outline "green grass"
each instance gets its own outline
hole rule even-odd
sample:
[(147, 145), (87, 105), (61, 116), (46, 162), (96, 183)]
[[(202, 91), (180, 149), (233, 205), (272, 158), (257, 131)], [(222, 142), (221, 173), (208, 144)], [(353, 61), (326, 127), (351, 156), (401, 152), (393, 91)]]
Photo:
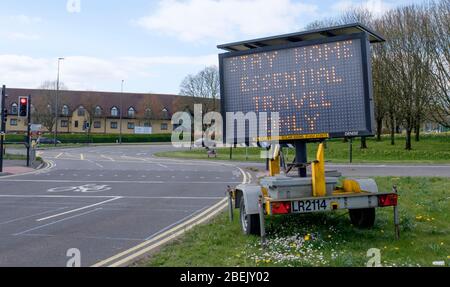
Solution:
[[(377, 141), (373, 138), (367, 139), (368, 149), (360, 149), (360, 140), (356, 138), (353, 142), (353, 162), (365, 163), (372, 162), (381, 162), (428, 163), (450, 163), (450, 134), (438, 136), (423, 136), (419, 142), (413, 142), (413, 150), (408, 151), (404, 149), (404, 138), (400, 136), (396, 138), (396, 145), (392, 146), (388, 137), (383, 137), (382, 141)], [(349, 162), (349, 143), (345, 143), (341, 140), (329, 140), (327, 144), (325, 155), (326, 160), (338, 163)], [(160, 152), (157, 156), (196, 159), (208, 159), (205, 150), (201, 148), (197, 148), (189, 151)], [(232, 160), (241, 161), (265, 161), (259, 157), (261, 149), (257, 148), (248, 148), (248, 157), (246, 157), (246, 148), (235, 148), (232, 152), (233, 155)], [(222, 148), (218, 150), (218, 160), (229, 160), (230, 148)], [(317, 148), (317, 144), (312, 143), (308, 145), (308, 151), (309, 161), (314, 159)], [(284, 149), (289, 161), (292, 161), (295, 153), (294, 149)]]
[(26, 155), (9, 154), (5, 154), (4, 156), (4, 160), (26, 160)]
[(432, 262), (438, 260), (450, 261), (450, 203), (450, 179), (438, 178), (401, 178), (382, 177), (376, 178), (381, 190), (389, 190), (394, 183), (398, 186), (399, 192), (401, 239), (394, 241), (393, 213), (391, 208), (382, 208), (377, 210), (377, 218), (374, 228), (367, 230), (361, 230), (352, 226), (345, 211), (287, 216), (275, 216), (267, 219), (268, 245), (262, 250), (258, 236), (242, 236), (236, 211), (234, 223), (230, 223), (226, 212), (220, 215), (210, 223), (193, 228), (180, 239), (162, 248), (160, 252), (139, 264), (143, 266), (163, 266), (180, 267), (203, 266), (223, 266), (227, 267), (242, 266), (365, 266), (368, 259), (366, 255), (369, 248), (377, 248), (381, 250), (381, 261), (383, 266), (432, 266)]
[[(8, 154), (8, 153), (4, 155), (4, 160), (21, 160), (26, 161), (27, 158), (26, 155), (14, 154)], [(41, 157), (36, 157), (36, 161), (41, 162), (43, 161)]]

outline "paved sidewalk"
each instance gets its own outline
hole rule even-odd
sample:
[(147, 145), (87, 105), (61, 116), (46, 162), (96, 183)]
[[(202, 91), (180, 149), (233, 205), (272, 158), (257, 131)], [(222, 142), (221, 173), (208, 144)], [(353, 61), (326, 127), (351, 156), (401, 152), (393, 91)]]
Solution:
[[(35, 168), (33, 167), (26, 167), (26, 165), (25, 161), (21, 160), (5, 160), (3, 163), (3, 171), (0, 175), (0, 176), (11, 175), (22, 174), (30, 172), (35, 170)], [(37, 163), (38, 166), (41, 163)]]

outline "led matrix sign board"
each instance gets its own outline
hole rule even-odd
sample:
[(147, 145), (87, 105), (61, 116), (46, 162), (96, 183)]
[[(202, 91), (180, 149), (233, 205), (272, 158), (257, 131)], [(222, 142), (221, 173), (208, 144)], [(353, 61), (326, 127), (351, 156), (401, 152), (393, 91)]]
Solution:
[[(225, 117), (227, 112), (254, 112), (258, 113), (263, 112), (279, 112), (279, 140), (289, 140), (319, 137), (336, 137), (373, 135), (373, 110), (371, 74), (369, 53), (370, 45), (366, 32), (301, 42), (225, 53), (219, 56), (220, 60), (222, 111)], [(224, 121), (225, 127), (236, 123), (228, 118)]]

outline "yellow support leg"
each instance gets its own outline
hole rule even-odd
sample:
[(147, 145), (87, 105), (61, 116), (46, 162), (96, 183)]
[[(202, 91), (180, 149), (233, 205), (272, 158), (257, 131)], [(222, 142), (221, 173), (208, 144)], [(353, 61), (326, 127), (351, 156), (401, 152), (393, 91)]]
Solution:
[(280, 166), (280, 146), (278, 145), (276, 145), (272, 159), (269, 160), (269, 174), (270, 176), (274, 176), (279, 174), (281, 173)]
[(311, 168), (312, 170), (312, 180), (313, 196), (316, 197), (321, 197), (326, 196), (326, 189), (325, 170), (324, 149), (324, 145), (325, 144), (321, 143), (318, 148), (316, 159), (312, 164)]

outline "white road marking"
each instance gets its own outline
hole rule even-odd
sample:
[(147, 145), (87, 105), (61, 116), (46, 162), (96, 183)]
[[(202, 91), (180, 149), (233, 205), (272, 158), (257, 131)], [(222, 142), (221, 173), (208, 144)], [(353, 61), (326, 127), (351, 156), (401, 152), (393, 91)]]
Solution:
[[(199, 214), (179, 225), (156, 236), (151, 239), (144, 242), (136, 246), (122, 252), (116, 255), (104, 260), (92, 266), (92, 267), (96, 267), (105, 266), (110, 263), (115, 262), (109, 266), (114, 267), (119, 266), (136, 258), (150, 251), (160, 245), (182, 234), (190, 229), (195, 226), (213, 217), (225, 207), (227, 203), (227, 198), (223, 198), (221, 201)], [(179, 231), (165, 238), (164, 237), (170, 234), (178, 229)], [(116, 259), (121, 259), (118, 261), (114, 262)]]
[(109, 160), (110, 161), (115, 161), (113, 158), (106, 156), (102, 154), (101, 156), (100, 154), (101, 157)]
[(251, 183), (252, 179), (252, 176), (250, 172), (247, 172), (248, 178), (249, 178), (248, 183)]
[(55, 159), (57, 159), (64, 154), (62, 152), (60, 153), (56, 156), (55, 155)]
[[(165, 243), (181, 235), (193, 227), (206, 221), (218, 214), (221, 210), (227, 206), (227, 198), (223, 198), (220, 202), (185, 222), (178, 225), (156, 236), (155, 237), (140, 244), (95, 264), (91, 267), (99, 267), (108, 265), (112, 267), (120, 266), (135, 259)], [(239, 169), (243, 176), (242, 184), (247, 183), (247, 175), (242, 169), (236, 166), (228, 165)]]
[(6, 221), (2, 222), (0, 222), (0, 225), (3, 225), (15, 222), (26, 219), (39, 216), (45, 214), (46, 214), (57, 211), (63, 209), (67, 208), (65, 207), (61, 207), (54, 210), (48, 210), (44, 212), (41, 212), (39, 213), (26, 216), (20, 217)]
[(168, 169), (169, 169), (169, 167), (165, 165), (158, 163), (158, 166)]
[(68, 214), (83, 210), (97, 206), (110, 202), (123, 198), (119, 196), (94, 204), (90, 205), (75, 209), (71, 210), (61, 213), (46, 217), (35, 220), (39, 222), (42, 221), (47, 220), (53, 218)]
[(194, 212), (183, 218), (170, 225), (155, 233), (147, 237), (145, 240), (149, 240), (166, 231), (181, 223), (189, 218), (194, 216), (199, 213), (203, 212), (204, 210), (208, 208), (208, 206)]
[[(71, 196), (67, 195), (0, 195), (0, 198), (78, 198), (89, 199), (94, 198), (99, 199), (103, 199), (107, 198), (112, 199), (118, 196), (82, 196), (75, 195)], [(196, 200), (210, 200), (221, 199), (224, 197), (199, 197), (195, 196), (189, 197), (184, 197), (156, 196), (120, 196), (123, 199), (176, 199), (185, 200), (189, 199)]]
[(92, 160), (86, 160), (96, 165), (101, 168), (104, 168), (104, 166)]
[(83, 160), (84, 160), (84, 155), (82, 154), (80, 154), (80, 159)]
[(13, 234), (14, 236), (18, 236), (29, 232), (32, 231), (40, 229), (57, 223), (71, 219), (78, 217), (95, 212), (100, 210), (103, 208), (96, 208), (98, 209), (91, 210), (84, 213), (78, 214), (70, 217), (64, 218), (60, 220), (54, 221), (47, 224), (42, 225), (26, 230), (19, 233)]

